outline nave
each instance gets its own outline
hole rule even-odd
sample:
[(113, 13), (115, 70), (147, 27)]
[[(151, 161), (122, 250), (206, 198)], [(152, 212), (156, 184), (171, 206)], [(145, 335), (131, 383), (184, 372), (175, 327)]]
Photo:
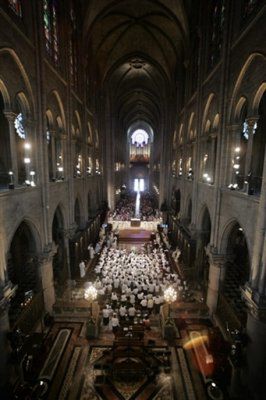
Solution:
[[(180, 268), (179, 259), (180, 251), (171, 247), (165, 223), (154, 225), (152, 230), (146, 230), (149, 240), (142, 241), (138, 226), (127, 229), (127, 242), (120, 242), (120, 236), (124, 229), (125, 219), (116, 220), (115, 230), (110, 223), (103, 224), (95, 246), (90, 245), (88, 251), (89, 262), (80, 261), (80, 275), (56, 300), (53, 317), (46, 317), (45, 326), (29, 340), (17, 332), (18, 338), (23, 342), (21, 352), (26, 352), (19, 367), (25, 384), (14, 382), (15, 398), (24, 398), (28, 390), (30, 398), (65, 399), (111, 399), (120, 400), (185, 399), (226, 399), (230, 388), (230, 365), (227, 360), (231, 345), (224, 340), (218, 328), (214, 326), (209, 317), (207, 307), (203, 304), (202, 293), (194, 288), (186, 279)], [(123, 206), (117, 206), (124, 215)], [(156, 210), (156, 216), (161, 214)]]

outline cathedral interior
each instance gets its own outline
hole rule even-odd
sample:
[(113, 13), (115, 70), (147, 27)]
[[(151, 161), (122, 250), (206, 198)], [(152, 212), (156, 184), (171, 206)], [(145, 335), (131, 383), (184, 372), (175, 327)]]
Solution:
[(0, 399), (165, 400), (196, 400), (215, 399), (264, 400), (266, 396), (266, 42), (266, 1), (260, 0), (0, 0), (0, 395)]

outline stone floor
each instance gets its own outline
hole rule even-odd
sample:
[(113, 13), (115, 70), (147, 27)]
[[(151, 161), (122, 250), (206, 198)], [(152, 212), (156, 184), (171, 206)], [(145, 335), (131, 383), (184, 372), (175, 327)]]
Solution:
[[(205, 332), (212, 328), (209, 321), (201, 320), (176, 321), (180, 327), (180, 337), (170, 344), (161, 337), (158, 316), (152, 316), (151, 321), (151, 330), (145, 331), (144, 344), (146, 349), (161, 353), (166, 349), (169, 353), (169, 366), (163, 369), (160, 364), (157, 372), (135, 382), (123, 383), (110, 378), (97, 375), (97, 365), (103, 356), (103, 352), (110, 351), (114, 340), (114, 334), (103, 326), (100, 332), (99, 338), (86, 340), (86, 331), (84, 321), (70, 320), (65, 321), (57, 319), (48, 334), (46, 339), (49, 343), (51, 348), (61, 330), (69, 330), (70, 334), (52, 377), (48, 395), (48, 400), (61, 399), (74, 399), (91, 400), (95, 399), (110, 400), (166, 400), (176, 399), (193, 400), (208, 399), (202, 379), (192, 351), (183, 349), (183, 345), (188, 341), (188, 333), (191, 329)], [(112, 371), (112, 364), (108, 370)]]

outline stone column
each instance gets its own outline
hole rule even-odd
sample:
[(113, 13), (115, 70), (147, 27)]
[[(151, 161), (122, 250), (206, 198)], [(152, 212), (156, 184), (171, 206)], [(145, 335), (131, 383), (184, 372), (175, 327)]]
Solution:
[(0, 369), (0, 398), (2, 393), (4, 392), (4, 388), (7, 383), (8, 379), (8, 374), (7, 363), (9, 352), (9, 348), (7, 338), (7, 334), (9, 330), (8, 306), (8, 304), (5, 299), (4, 297), (0, 302), (0, 352), (1, 356)]
[(53, 257), (56, 252), (56, 248), (51, 245), (43, 253), (39, 255), (39, 259), (38, 260), (43, 293), (45, 311), (51, 313), (53, 312), (53, 306), (55, 302), (55, 291), (54, 287), (53, 268)]
[(215, 148), (216, 140), (217, 136), (216, 133), (213, 133), (209, 136), (211, 136), (211, 158), (210, 165), (211, 171), (210, 169), (211, 179), (211, 183), (214, 184), (215, 180), (215, 167), (216, 159)]
[(258, 117), (250, 117), (252, 118), (247, 118), (246, 121), (248, 128), (248, 143), (246, 155), (245, 171), (245, 175), (247, 179), (251, 171), (252, 161), (252, 151), (253, 143), (254, 127), (258, 120)]
[(77, 227), (77, 226), (74, 222), (71, 227), (63, 231), (64, 239), (64, 246), (66, 253), (66, 262), (67, 270), (68, 280), (71, 280), (71, 272), (70, 259), (69, 240), (70, 240), (74, 237)]
[[(52, 179), (55, 180), (56, 180), (57, 167), (56, 162), (55, 144), (55, 138), (56, 132), (54, 131), (49, 131), (50, 135), (51, 146), (51, 150), (52, 154), (51, 153), (52, 159)], [(50, 180), (49, 161), (49, 156), (50, 156), (49, 152), (47, 152), (48, 156), (48, 174)]]
[(232, 125), (228, 128), (229, 130), (229, 136), (230, 136), (228, 152), (230, 158), (227, 163), (229, 170), (229, 174), (228, 174), (230, 182), (228, 183), (233, 184), (237, 183), (236, 180), (236, 176), (235, 172), (236, 172), (233, 167), (233, 162), (235, 159), (235, 157), (241, 156), (240, 153), (239, 153), (234, 150), (238, 147), (241, 147), (240, 143), (242, 127), (238, 124), (234, 124), (236, 125)]
[(5, 111), (4, 114), (8, 121), (9, 125), (9, 131), (10, 149), (11, 163), (10, 168), (14, 174), (13, 179), (14, 177), (14, 184), (17, 185), (18, 181), (18, 166), (17, 161), (16, 140), (16, 136), (15, 138), (16, 133), (14, 123), (16, 116), (16, 114), (12, 112)]
[(265, 398), (266, 365), (266, 354), (265, 350), (266, 346), (266, 303), (265, 299), (259, 298), (256, 292), (247, 286), (243, 292), (248, 308), (248, 315), (246, 328), (246, 332), (248, 336), (248, 342), (246, 354), (247, 360), (247, 365), (246, 376), (249, 388), (254, 400), (264, 400)]
[(63, 153), (61, 153), (63, 161), (62, 160), (62, 165), (64, 169), (63, 172), (63, 178), (65, 179), (73, 176), (73, 172), (71, 176), (71, 171), (69, 170), (72, 166), (72, 164), (69, 158), (68, 157), (68, 152), (67, 154), (68, 149), (67, 136), (66, 134), (62, 135), (61, 134), (62, 152)]
[(218, 254), (212, 249), (208, 248), (207, 253), (209, 260), (209, 277), (207, 297), (207, 306), (209, 307), (210, 315), (213, 315), (216, 311), (217, 307), (220, 284), (224, 281), (225, 273), (225, 267), (227, 260), (227, 256), (223, 254)]
[(260, 200), (258, 208), (257, 218), (256, 225), (254, 243), (252, 254), (253, 254), (252, 260), (250, 284), (253, 289), (257, 289), (259, 285), (259, 294), (266, 294), (265, 286), (266, 282), (266, 264), (265, 260), (266, 250), (266, 237), (265, 233), (266, 219), (266, 151), (264, 157), (263, 176), (261, 190)]

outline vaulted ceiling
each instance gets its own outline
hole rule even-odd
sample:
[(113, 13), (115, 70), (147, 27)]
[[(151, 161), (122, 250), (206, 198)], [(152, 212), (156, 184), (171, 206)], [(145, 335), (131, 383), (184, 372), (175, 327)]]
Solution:
[(146, 122), (154, 129), (159, 126), (169, 105), (176, 93), (176, 77), (186, 58), (189, 36), (185, 8), (182, 0), (90, 0), (85, 14), (84, 31), (84, 38), (90, 71), (96, 78), (98, 87), (105, 88), (112, 112), (116, 117), (120, 127), (125, 132), (135, 122), (141, 120)]

